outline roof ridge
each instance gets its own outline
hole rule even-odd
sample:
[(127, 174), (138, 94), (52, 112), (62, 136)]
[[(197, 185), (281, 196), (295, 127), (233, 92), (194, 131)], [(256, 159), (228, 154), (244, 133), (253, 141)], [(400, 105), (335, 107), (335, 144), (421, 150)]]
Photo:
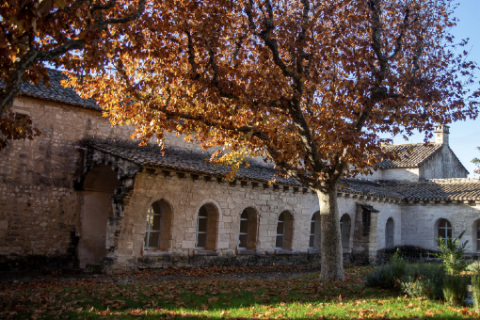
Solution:
[(468, 183), (480, 183), (480, 179), (468, 178), (448, 178), (444, 179), (433, 179), (421, 181), (424, 183), (430, 183), (445, 184), (449, 184)]

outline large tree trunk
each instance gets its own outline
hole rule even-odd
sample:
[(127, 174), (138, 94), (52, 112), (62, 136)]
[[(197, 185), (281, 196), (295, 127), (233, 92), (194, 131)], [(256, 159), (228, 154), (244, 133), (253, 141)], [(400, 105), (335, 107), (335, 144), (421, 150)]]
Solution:
[(343, 251), (341, 238), (340, 221), (337, 199), (337, 192), (335, 188), (334, 189), (330, 189), (326, 192), (320, 191), (316, 191), (319, 199), (321, 223), (321, 271), (320, 280), (330, 280), (337, 281), (344, 280), (343, 259)]

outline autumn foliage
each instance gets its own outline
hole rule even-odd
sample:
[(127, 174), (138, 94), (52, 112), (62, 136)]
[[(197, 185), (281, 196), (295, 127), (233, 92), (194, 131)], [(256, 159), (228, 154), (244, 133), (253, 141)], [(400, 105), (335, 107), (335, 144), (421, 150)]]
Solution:
[[(109, 57), (108, 47), (109, 43), (122, 36), (124, 32), (128, 32), (128, 23), (139, 18), (145, 9), (145, 0), (122, 0), (100, 1), (70, 0), (5, 0), (0, 6), (0, 53), (0, 131), (2, 135), (0, 139), (0, 151), (6, 145), (9, 140), (31, 138), (40, 133), (32, 127), (31, 121), (16, 121), (13, 114), (10, 110), (14, 100), (20, 92), (21, 82), (28, 81), (36, 83), (49, 81), (46, 64), (52, 67), (71, 70), (78, 74), (82, 74), (82, 70), (101, 67)], [(115, 32), (108, 28), (113, 25), (117, 26)]]

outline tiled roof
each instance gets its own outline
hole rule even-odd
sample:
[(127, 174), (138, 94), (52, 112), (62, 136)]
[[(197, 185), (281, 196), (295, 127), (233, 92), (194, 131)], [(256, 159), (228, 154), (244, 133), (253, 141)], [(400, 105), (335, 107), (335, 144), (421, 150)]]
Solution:
[(362, 180), (356, 179), (341, 179), (339, 182), (338, 191), (341, 192), (352, 194), (364, 195), (369, 196), (383, 198), (391, 198), (401, 200), (404, 198), (399, 192), (398, 194), (394, 188), (390, 188), (381, 183), (373, 181)]
[[(135, 144), (126, 142), (112, 142), (90, 141), (85, 143), (97, 150), (117, 156), (130, 161), (138, 165), (156, 167), (192, 173), (205, 174), (222, 177), (230, 170), (224, 166), (215, 166), (207, 161), (210, 156), (206, 153), (168, 148), (163, 156), (160, 152), (160, 147), (152, 145), (141, 147)], [(273, 179), (276, 172), (273, 168), (252, 165), (247, 168), (241, 167), (237, 174), (238, 179), (266, 182)], [(301, 186), (298, 182), (291, 178), (279, 178), (275, 181), (282, 184)]]
[(383, 169), (390, 168), (406, 168), (417, 167), (434, 155), (442, 146), (441, 144), (429, 144), (427, 145), (423, 143), (411, 143), (413, 144), (392, 145), (386, 146), (387, 151), (392, 152), (397, 152), (400, 160), (385, 160), (377, 164), (377, 166)]
[(21, 87), (21, 91), (20, 95), (38, 98), (71, 105), (84, 107), (97, 110), (101, 110), (94, 100), (81, 98), (72, 88), (65, 88), (61, 85), (60, 81), (68, 77), (58, 70), (48, 69), (50, 80), (50, 87), (42, 83), (41, 84), (23, 83)]
[[(230, 170), (224, 166), (215, 166), (208, 162), (209, 155), (205, 153), (167, 148), (163, 157), (158, 146), (150, 146), (140, 147), (136, 144), (125, 142), (88, 141), (86, 144), (95, 149), (130, 161), (138, 165), (155, 167), (197, 174), (204, 174), (218, 177), (222, 177)], [(347, 193), (367, 195), (377, 197), (383, 197), (400, 199), (401, 195), (379, 183), (349, 179), (342, 179), (339, 184), (339, 191)], [(273, 180), (274, 176), (277, 171), (275, 169), (262, 166), (251, 165), (247, 168), (241, 167), (236, 175), (239, 180), (250, 180), (260, 182), (267, 182)], [(301, 187), (300, 183), (292, 178), (282, 178), (278, 177), (275, 183)]]
[[(480, 180), (466, 179), (441, 179), (410, 183), (393, 181), (386, 183), (381, 183), (373, 181), (354, 179), (341, 179), (338, 188), (339, 192), (369, 196), (380, 198), (387, 198), (400, 200), (427, 201), (465, 201), (480, 200)], [(222, 177), (230, 170), (223, 166), (215, 166), (208, 162), (209, 154), (200, 152), (174, 149), (167, 149), (163, 157), (158, 146), (152, 146), (140, 147), (134, 143), (124, 142), (98, 141), (87, 141), (86, 145), (95, 149), (127, 160), (141, 166), (156, 167), (189, 173), (200, 174)], [(238, 180), (248, 180), (260, 182), (267, 182), (272, 180), (276, 172), (273, 168), (252, 165), (247, 168), (243, 167), (239, 169), (237, 176)], [(302, 186), (292, 178), (277, 178), (276, 183), (294, 186)]]
[(397, 193), (401, 194), (406, 200), (419, 201), (467, 201), (480, 200), (480, 180), (476, 179), (436, 179), (432, 180), (424, 181), (413, 183), (391, 183), (387, 188), (395, 189)]

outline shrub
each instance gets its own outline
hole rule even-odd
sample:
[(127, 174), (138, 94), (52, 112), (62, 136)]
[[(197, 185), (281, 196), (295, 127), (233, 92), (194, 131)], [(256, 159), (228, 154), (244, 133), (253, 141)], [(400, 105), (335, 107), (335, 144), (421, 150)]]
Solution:
[(432, 300), (436, 300), (443, 299), (443, 289), (445, 274), (441, 265), (429, 265), (421, 263), (417, 264), (411, 264), (406, 267), (406, 276), (402, 277), (401, 286), (402, 292), (413, 298), (421, 297)]
[(479, 311), (480, 313), (480, 275), (477, 275), (472, 277), (472, 299), (474, 303), (474, 306), (478, 313)]
[(464, 231), (456, 238), (451, 238), (449, 237), (445, 240), (441, 238), (437, 238), (437, 241), (440, 253), (435, 255), (443, 260), (444, 264), (446, 273), (450, 275), (456, 275), (465, 269), (464, 256), (465, 250), (468, 240), (461, 244), (460, 243), (465, 231)]
[(468, 285), (470, 280), (468, 277), (447, 275), (445, 278), (443, 291), (446, 302), (450, 305), (462, 305), (467, 296), (468, 292)]
[(466, 267), (466, 270), (478, 275), (480, 275), (480, 261), (476, 261), (474, 262), (473, 262)]
[(406, 262), (399, 256), (398, 251), (393, 255), (388, 263), (384, 265), (379, 268), (372, 271), (366, 278), (366, 287), (378, 287), (386, 289), (392, 289), (400, 291), (400, 280), (405, 273), (406, 266)]

